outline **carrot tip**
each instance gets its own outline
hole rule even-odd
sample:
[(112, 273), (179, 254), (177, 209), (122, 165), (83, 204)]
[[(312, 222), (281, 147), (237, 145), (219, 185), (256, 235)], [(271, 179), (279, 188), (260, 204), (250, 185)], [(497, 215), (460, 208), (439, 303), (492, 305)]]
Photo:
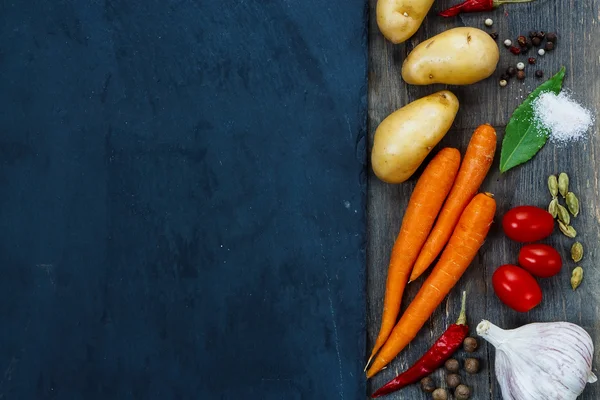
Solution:
[(494, 198), (494, 194), (489, 192), (484, 192), (485, 195), (491, 198)]
[(376, 354), (372, 353), (365, 366), (363, 372), (366, 372), (372, 360), (375, 355)]

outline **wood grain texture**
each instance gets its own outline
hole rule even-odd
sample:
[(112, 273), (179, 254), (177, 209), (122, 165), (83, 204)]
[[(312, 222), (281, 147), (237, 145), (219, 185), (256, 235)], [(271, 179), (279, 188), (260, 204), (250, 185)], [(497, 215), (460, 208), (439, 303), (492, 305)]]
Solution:
[[(548, 77), (565, 65), (568, 71), (564, 86), (581, 103), (595, 109), (600, 103), (600, 60), (598, 49), (600, 45), (599, 0), (571, 1), (538, 0), (530, 4), (503, 6), (493, 12), (458, 16), (455, 20), (437, 17), (437, 12), (457, 2), (450, 0), (441, 0), (435, 3), (423, 25), (412, 39), (403, 44), (394, 45), (384, 39), (376, 26), (375, 0), (370, 0), (369, 69), (369, 148), (378, 124), (390, 113), (411, 101), (444, 88), (444, 85), (418, 87), (405, 84), (400, 77), (401, 64), (409, 51), (422, 41), (445, 30), (459, 26), (472, 26), (499, 33), (501, 56), (498, 70), (492, 78), (468, 87), (449, 87), (461, 100), (461, 108), (453, 127), (433, 153), (445, 146), (457, 147), (463, 154), (473, 129), (487, 121), (496, 127), (500, 144), (508, 118), (525, 96), (541, 82), (533, 77), (534, 69), (542, 69)], [(600, 349), (600, 274), (597, 264), (599, 259), (600, 225), (600, 142), (597, 122), (587, 141), (560, 147), (548, 143), (532, 161), (501, 175), (498, 168), (500, 146), (493, 167), (481, 189), (495, 194), (498, 204), (497, 221), (513, 205), (530, 204), (546, 207), (550, 199), (545, 185), (549, 173), (568, 172), (571, 178), (571, 188), (581, 197), (582, 211), (573, 223), (585, 248), (585, 255), (580, 264), (585, 270), (584, 282), (575, 293), (569, 286), (570, 274), (575, 265), (568, 256), (572, 240), (557, 233), (545, 241), (560, 250), (565, 262), (561, 273), (553, 278), (539, 280), (544, 294), (543, 304), (529, 313), (520, 315), (501, 304), (494, 294), (491, 285), (491, 275), (499, 265), (516, 262), (520, 246), (504, 237), (498, 223), (494, 225), (489, 237), (474, 262), (411, 345), (394, 360), (388, 368), (369, 381), (368, 389), (370, 393), (416, 361), (432, 343), (458, 315), (460, 291), (468, 290), (468, 318), (473, 336), (478, 322), (485, 318), (504, 328), (512, 328), (531, 322), (566, 320), (579, 324), (591, 334), (596, 346), (593, 371), (598, 372)], [(368, 185), (368, 332), (367, 355), (371, 349), (379, 328), (390, 251), (399, 229), (404, 210), (421, 169), (410, 182), (400, 185), (391, 185), (380, 182), (370, 170)], [(557, 31), (560, 40), (555, 52), (542, 57), (530, 53), (526, 56), (514, 57), (501, 44), (505, 38), (515, 39), (531, 30)], [(482, 362), (482, 371), (474, 376), (463, 375), (463, 380), (472, 387), (475, 399), (502, 399), (493, 371), (494, 349), (481, 341), (476, 355)], [(498, 87), (499, 76), (506, 67), (525, 60), (534, 55), (539, 61), (535, 67), (527, 66), (528, 77), (524, 83), (513, 81), (505, 88)], [(387, 397), (389, 399), (430, 399), (414, 385)], [(407, 286), (403, 301), (403, 310), (415, 295), (424, 277)], [(580, 399), (600, 399), (600, 384), (588, 385)], [(437, 371), (433, 377), (437, 384), (443, 386), (443, 371)], [(483, 20), (489, 17), (494, 20), (493, 28), (484, 28)], [(462, 351), (455, 356), (462, 361), (466, 356)]]

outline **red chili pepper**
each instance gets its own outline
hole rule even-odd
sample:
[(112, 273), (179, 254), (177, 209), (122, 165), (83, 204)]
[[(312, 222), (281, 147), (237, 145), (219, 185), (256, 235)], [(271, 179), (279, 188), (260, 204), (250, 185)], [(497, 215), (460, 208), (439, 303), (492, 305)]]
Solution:
[(535, 0), (467, 0), (461, 3), (439, 13), (440, 16), (445, 17), (452, 17), (457, 15), (462, 12), (477, 12), (490, 11), (499, 6), (503, 4), (518, 3), (529, 2)]
[(468, 333), (468, 327), (466, 323), (466, 292), (463, 292), (460, 314), (455, 324), (450, 325), (447, 329), (424, 355), (411, 367), (406, 371), (387, 383), (370, 396), (374, 398), (391, 393), (416, 382), (432, 373), (444, 363), (462, 344)]

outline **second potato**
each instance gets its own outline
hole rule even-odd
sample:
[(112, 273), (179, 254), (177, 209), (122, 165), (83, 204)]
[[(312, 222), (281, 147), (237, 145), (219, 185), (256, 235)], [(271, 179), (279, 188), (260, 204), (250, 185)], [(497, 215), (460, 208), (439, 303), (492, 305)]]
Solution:
[(487, 32), (471, 27), (460, 27), (443, 32), (421, 43), (412, 50), (405, 60), (402, 67), (402, 77), (406, 83), (416, 85), (425, 85), (438, 83), (454, 85), (466, 85), (474, 83), (489, 77), (495, 70), (499, 60), (499, 50), (497, 45)]

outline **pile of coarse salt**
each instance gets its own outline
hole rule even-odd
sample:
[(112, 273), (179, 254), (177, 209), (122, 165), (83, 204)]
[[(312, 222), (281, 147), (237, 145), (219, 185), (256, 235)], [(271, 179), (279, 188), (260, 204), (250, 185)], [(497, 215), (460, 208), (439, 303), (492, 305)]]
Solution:
[(544, 92), (533, 102), (534, 120), (538, 123), (550, 131), (550, 140), (555, 143), (562, 144), (572, 141), (576, 141), (585, 138), (589, 129), (594, 122), (594, 118), (591, 112), (576, 102), (566, 93), (562, 92), (558, 95), (551, 92)]

